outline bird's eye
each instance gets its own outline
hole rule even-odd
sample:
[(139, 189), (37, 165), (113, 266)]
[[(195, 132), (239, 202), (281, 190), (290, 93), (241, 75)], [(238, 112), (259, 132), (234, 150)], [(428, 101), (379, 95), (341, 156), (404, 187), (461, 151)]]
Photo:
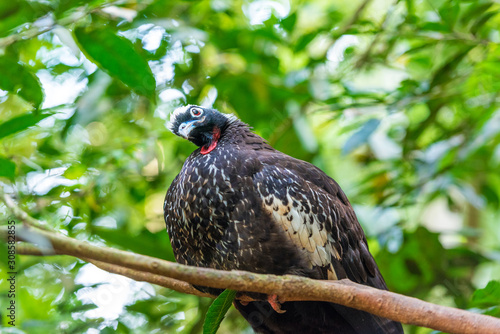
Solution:
[(200, 116), (202, 113), (203, 112), (202, 109), (198, 108), (194, 107), (196, 108), (192, 108), (191, 110), (191, 114), (196, 117)]

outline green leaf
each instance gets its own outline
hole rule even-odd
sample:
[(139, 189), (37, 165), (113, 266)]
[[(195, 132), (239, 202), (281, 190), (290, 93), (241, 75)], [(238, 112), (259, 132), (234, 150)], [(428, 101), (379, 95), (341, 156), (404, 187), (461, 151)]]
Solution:
[(451, 1), (452, 2), (445, 2), (441, 8), (439, 10), (439, 14), (441, 17), (444, 23), (445, 23), (452, 31), (454, 27), (458, 18), (460, 10), (460, 3)]
[(295, 25), (297, 18), (297, 14), (295, 13), (292, 14), (282, 20), (281, 21), (281, 25), (287, 32), (291, 32), (293, 29)]
[(481, 28), (492, 18), (496, 16), (499, 12), (499, 11), (495, 10), (497, 11), (491, 11), (486, 13), (478, 18), (474, 23), (470, 30), (471, 33), (475, 35), (479, 30)]
[(32, 113), (28, 113), (14, 118), (0, 124), (0, 139), (10, 135), (24, 130), (34, 125), (43, 119), (47, 117), (52, 115), (52, 113), (36, 114)]
[(482, 3), (478, 1), (479, 2), (473, 3), (466, 11), (465, 10), (461, 16), (461, 20), (460, 20), (463, 25), (467, 25), (468, 24), (473, 20), (481, 16), (493, 6), (493, 3), (489, 1)]
[(146, 60), (137, 53), (130, 41), (117, 35), (111, 29), (105, 28), (87, 31), (85, 28), (76, 28), (74, 33), (81, 48), (88, 58), (92, 59), (99, 67), (129, 87), (134, 91), (149, 98), (154, 99), (156, 84), (155, 79), (149, 66)]
[(472, 297), (471, 304), (470, 306), (473, 307), (485, 308), (493, 306), (500, 306), (500, 281), (490, 281), (485, 288), (481, 289), (475, 291)]
[(35, 75), (29, 70), (15, 61), (16, 60), (6, 57), (0, 57), (0, 88), (7, 91), (17, 94), (27, 101), (32, 103), (37, 109), (43, 101), (43, 93), (39, 82)]
[(0, 1), (0, 37), (3, 37), (9, 35), (10, 31), (14, 28), (18, 27), (24, 23), (32, 21), (35, 18), (36, 14), (34, 10), (31, 5), (23, 1)]
[(15, 163), (8, 159), (7, 159), (0, 157), (0, 176), (7, 177), (12, 179), (15, 175), (15, 170), (16, 166)]
[(435, 86), (450, 82), (450, 77), (454, 74), (457, 67), (466, 56), (473, 47), (471, 46), (467, 46), (450, 59), (451, 60), (437, 70), (433, 76), (432, 80), (429, 87), (435, 87)]
[(232, 304), (236, 294), (236, 291), (226, 289), (216, 298), (210, 306), (207, 312), (204, 323), (203, 328), (203, 334), (215, 334), (217, 331), (228, 310)]
[(316, 37), (318, 33), (316, 32), (312, 33), (310, 33), (302, 36), (298, 39), (294, 46), (294, 52), (298, 53), (299, 52), (305, 49), (310, 42)]

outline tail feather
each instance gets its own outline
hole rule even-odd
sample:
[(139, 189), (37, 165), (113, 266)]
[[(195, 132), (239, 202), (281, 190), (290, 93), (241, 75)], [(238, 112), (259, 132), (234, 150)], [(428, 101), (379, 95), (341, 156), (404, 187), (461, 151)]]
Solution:
[(362, 334), (366, 333), (375, 334), (396, 334), (403, 333), (402, 325), (398, 322), (376, 316), (367, 312), (357, 310), (337, 304), (330, 303), (330, 306), (334, 308), (337, 313), (341, 315), (344, 320), (354, 329), (355, 333)]
[(282, 310), (287, 312), (280, 314), (274, 311), (267, 302), (262, 301), (252, 302), (246, 305), (242, 305), (239, 301), (235, 301), (234, 305), (243, 316), (250, 324), (256, 333), (274, 334), (297, 333), (331, 333), (354, 334), (398, 334), (403, 333), (402, 327), (399, 323), (364, 312), (332, 303), (322, 302), (286, 302), (281, 305)]

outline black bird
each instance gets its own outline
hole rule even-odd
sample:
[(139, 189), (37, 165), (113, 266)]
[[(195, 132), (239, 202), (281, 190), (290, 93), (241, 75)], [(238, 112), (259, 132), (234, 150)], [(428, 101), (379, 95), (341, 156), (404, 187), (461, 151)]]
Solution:
[[(165, 221), (177, 261), (182, 264), (226, 270), (243, 270), (259, 273), (280, 275), (291, 274), (313, 278), (334, 280), (346, 278), (359, 283), (386, 290), (386, 284), (368, 248), (366, 237), (346, 196), (337, 183), (314, 165), (291, 157), (274, 149), (263, 139), (251, 131), (249, 127), (234, 116), (221, 113), (216, 110), (193, 105), (175, 109), (167, 127), (175, 134), (191, 141), (199, 147), (189, 156), (168, 190), (164, 204)], [(246, 302), (235, 300), (234, 305), (257, 333), (403, 333), (402, 324), (358, 310), (327, 302), (285, 302), (280, 305), (276, 296), (269, 296), (267, 301), (261, 300)], [(196, 288), (218, 295), (221, 290), (204, 287)]]

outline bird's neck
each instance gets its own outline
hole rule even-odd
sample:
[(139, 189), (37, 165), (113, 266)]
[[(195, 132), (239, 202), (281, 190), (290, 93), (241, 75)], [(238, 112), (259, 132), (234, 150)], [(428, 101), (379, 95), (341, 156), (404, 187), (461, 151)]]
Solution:
[(240, 147), (246, 146), (250, 146), (255, 149), (259, 149), (266, 148), (272, 149), (264, 139), (258, 135), (251, 131), (251, 127), (247, 124), (235, 118), (231, 120), (226, 124), (221, 136), (220, 142), (228, 143)]
[(214, 150), (217, 145), (219, 140), (221, 136), (221, 130), (219, 127), (215, 126), (213, 130), (212, 137), (209, 143), (203, 146), (202, 147), (200, 153), (204, 155), (205, 155), (209, 153)]

